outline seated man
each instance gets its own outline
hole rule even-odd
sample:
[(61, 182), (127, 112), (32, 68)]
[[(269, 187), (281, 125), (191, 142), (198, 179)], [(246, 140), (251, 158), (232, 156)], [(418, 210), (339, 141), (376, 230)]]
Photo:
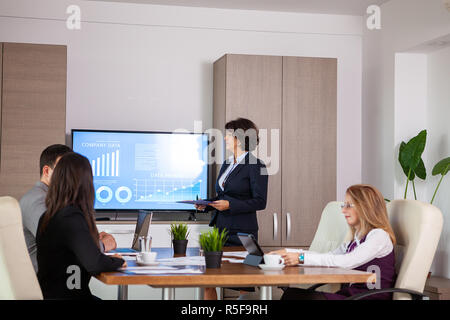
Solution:
[[(40, 181), (20, 199), (20, 203), (25, 239), (32, 263), (35, 270), (37, 273), (37, 259), (36, 255), (37, 251), (36, 242), (36, 234), (39, 220), (43, 213), (46, 211), (45, 200), (51, 180), (52, 173), (59, 159), (65, 154), (73, 151), (69, 147), (59, 144), (48, 146), (41, 154), (40, 159)], [(100, 235), (100, 248), (104, 251), (112, 250), (116, 248), (116, 243), (112, 235), (102, 232)]]

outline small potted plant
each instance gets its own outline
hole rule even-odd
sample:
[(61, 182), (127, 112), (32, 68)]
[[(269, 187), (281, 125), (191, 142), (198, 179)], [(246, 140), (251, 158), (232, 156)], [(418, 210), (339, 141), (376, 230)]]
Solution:
[(222, 259), (223, 251), (223, 247), (228, 238), (226, 229), (223, 229), (221, 233), (216, 226), (213, 229), (207, 232), (201, 234), (199, 239), (200, 245), (203, 250), (205, 258), (206, 268), (220, 268)]
[(174, 250), (174, 254), (185, 255), (188, 241), (189, 230), (187, 224), (182, 223), (178, 224), (172, 223), (170, 226), (170, 231)]

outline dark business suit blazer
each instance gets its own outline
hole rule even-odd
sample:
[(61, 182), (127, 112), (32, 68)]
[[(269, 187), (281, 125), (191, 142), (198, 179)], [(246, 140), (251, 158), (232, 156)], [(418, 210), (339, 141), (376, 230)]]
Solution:
[(217, 196), (211, 200), (228, 200), (230, 208), (224, 211), (218, 211), (211, 207), (210, 208), (215, 210), (209, 226), (217, 226), (221, 231), (224, 227), (232, 234), (239, 232), (257, 234), (258, 226), (256, 211), (265, 209), (267, 200), (268, 177), (265, 165), (258, 159), (249, 152), (245, 157), (243, 161), (237, 165), (228, 177), (222, 190), (219, 185), (219, 180), (222, 175), (231, 164), (226, 162), (222, 166), (215, 185)]
[[(37, 235), (37, 247), (38, 279), (45, 299), (94, 299), (88, 286), (91, 276), (103, 272), (114, 271), (121, 267), (124, 261), (119, 258), (104, 255), (92, 237), (82, 211), (78, 207), (68, 206), (58, 211), (50, 220), (45, 230), (41, 231), (44, 214), (40, 217)], [(69, 288), (68, 283), (75, 284), (78, 277), (79, 286)]]

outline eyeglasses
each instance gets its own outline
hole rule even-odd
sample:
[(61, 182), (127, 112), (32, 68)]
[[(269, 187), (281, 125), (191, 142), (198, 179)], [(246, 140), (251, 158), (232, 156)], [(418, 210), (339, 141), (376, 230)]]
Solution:
[(344, 202), (340, 204), (341, 209), (347, 208), (345, 209), (347, 209), (355, 207), (356, 206), (352, 203)]

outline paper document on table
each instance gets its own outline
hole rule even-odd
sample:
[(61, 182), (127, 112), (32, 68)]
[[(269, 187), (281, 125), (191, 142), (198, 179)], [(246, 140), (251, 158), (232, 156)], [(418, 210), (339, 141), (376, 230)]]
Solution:
[(230, 252), (223, 252), (223, 256), (245, 258), (247, 257), (248, 253), (247, 251), (232, 251)]
[(132, 261), (136, 261), (136, 256), (122, 256), (121, 258), (124, 260)]
[(169, 270), (165, 269), (157, 270), (151, 270), (145, 269), (147, 270), (131, 270), (130, 272), (134, 274), (200, 274), (204, 272), (200, 270), (190, 269), (181, 269)]
[(165, 265), (176, 266), (187, 266), (185, 265), (194, 266), (205, 266), (205, 260), (203, 256), (190, 256), (188, 257), (182, 257), (172, 258), (158, 259), (157, 261)]
[(227, 261), (231, 263), (243, 263), (244, 261), (243, 259), (239, 259), (227, 258), (222, 258), (222, 261)]
[(121, 268), (118, 270), (125, 271), (144, 270), (178, 270), (177, 268), (168, 266), (129, 266), (125, 268)]
[[(172, 266), (205, 266), (205, 261), (204, 256), (191, 256), (187, 257), (182, 257), (172, 258), (158, 259), (157, 261), (165, 265)], [(244, 261), (240, 259), (236, 259), (224, 257), (221, 259), (224, 261), (228, 261), (231, 263), (241, 263)], [(243, 257), (247, 257), (247, 252), (244, 253), (246, 253)], [(242, 257), (242, 254), (241, 256), (238, 257)]]

